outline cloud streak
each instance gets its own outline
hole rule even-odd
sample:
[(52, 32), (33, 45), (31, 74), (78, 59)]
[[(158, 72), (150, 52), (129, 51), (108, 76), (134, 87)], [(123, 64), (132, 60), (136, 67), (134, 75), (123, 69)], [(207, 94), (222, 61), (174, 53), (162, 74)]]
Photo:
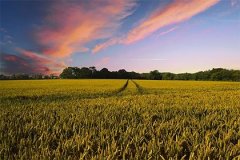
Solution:
[(133, 60), (146, 61), (166, 61), (169, 59), (157, 58), (133, 58), (135, 59), (130, 59)]
[(97, 45), (93, 48), (92, 52), (95, 53), (96, 53), (106, 48), (115, 44), (121, 43), (122, 42), (122, 38), (113, 38), (103, 43)]
[(93, 1), (81, 1), (83, 2), (72, 1), (70, 2), (62, 1), (54, 3), (49, 11), (49, 15), (46, 17), (45, 21), (46, 25), (41, 26), (39, 30), (35, 34), (38, 43), (42, 46), (42, 50), (43, 54), (49, 55), (55, 57), (67, 57), (76, 52), (85, 52), (89, 50), (86, 48), (86, 44), (95, 40), (100, 39), (107, 38), (111, 36), (118, 28), (121, 24), (121, 20), (131, 14), (132, 12), (131, 10), (135, 5), (134, 1), (130, 0), (126, 0), (122, 1), (121, 0), (111, 1), (113, 0), (99, 1), (95, 0)]
[(218, 2), (220, 1), (218, 0), (177, 0), (168, 6), (163, 10), (157, 10), (154, 12), (144, 21), (138, 26), (129, 32), (129, 33), (124, 41), (124, 43), (129, 44), (135, 42), (144, 38), (148, 36), (159, 29), (168, 25), (175, 24), (186, 20), (189, 19), (195, 15), (199, 13), (204, 11)]
[(105, 57), (101, 59), (95, 63), (95, 66), (98, 67), (102, 67), (108, 64), (110, 61), (111, 60), (110, 57)]
[(162, 36), (174, 31), (180, 27), (176, 26), (174, 27), (169, 29), (169, 30), (161, 32), (158, 36)]
[(43, 55), (38, 54), (34, 52), (26, 50), (19, 48), (15, 49), (18, 53), (18, 55), (3, 53), (1, 53), (1, 57), (3, 65), (1, 66), (3, 67), (2, 69), (3, 73), (7, 74), (18, 73), (26, 73), (31, 74), (35, 73), (50, 74), (59, 74), (59, 70), (60, 71), (67, 66), (63, 62), (59, 62), (55, 60), (49, 58)]
[(148, 36), (160, 29), (169, 25), (176, 24), (185, 21), (198, 14), (202, 12), (219, 2), (219, 0), (175, 0), (175, 1), (171, 3), (163, 9), (159, 8), (154, 11), (145, 19), (138, 25), (134, 28), (130, 30), (128, 34), (120, 39), (116, 39), (114, 38), (107, 41), (102, 44), (98, 44), (93, 50), (94, 54), (95, 53), (103, 49), (115, 44), (130, 44), (143, 39)]
[[(46, 14), (41, 24), (40, 24), (32, 31), (36, 47), (34, 51), (21, 48), (14, 49), (16, 46), (12, 49), (14, 54), (1, 53), (3, 72), (8, 73), (41, 73), (46, 74), (59, 73), (66, 65), (62, 62), (75, 53), (82, 53), (90, 51), (87, 44), (96, 40), (112, 37), (120, 26), (123, 19), (133, 13), (132, 9), (136, 6), (135, 0), (106, 0), (104, 1), (94, 0), (92, 1), (52, 1), (50, 5), (46, 10)], [(0, 27), (0, 32), (6, 33), (7, 31)]]

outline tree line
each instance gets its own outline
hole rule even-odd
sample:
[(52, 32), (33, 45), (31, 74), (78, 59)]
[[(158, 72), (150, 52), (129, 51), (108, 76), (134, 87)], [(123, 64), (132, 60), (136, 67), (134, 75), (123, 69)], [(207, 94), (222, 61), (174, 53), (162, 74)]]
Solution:
[(20, 73), (22, 74), (18, 74), (6, 75), (0, 74), (0, 80), (27, 80), (42, 79), (58, 79), (61, 77), (57, 76), (56, 76), (52, 74), (48, 75), (38, 74), (32, 74)]
[(160, 72), (157, 70), (152, 71), (148, 73), (138, 73), (133, 71), (129, 72), (124, 69), (121, 69), (117, 71), (110, 71), (106, 68), (104, 68), (100, 70), (98, 70), (94, 67), (81, 67), (83, 68), (75, 67), (66, 67), (59, 76), (50, 75), (50, 76), (46, 75), (36, 74), (32, 75), (24, 74), (11, 75), (11, 76), (0, 75), (0, 79), (4, 80), (11, 79), (55, 79), (59, 78), (64, 79), (138, 79), (161, 80), (201, 80), (224, 81), (240, 81), (240, 70), (231, 70), (220, 68), (213, 68), (212, 70), (202, 71), (194, 73), (182, 73), (178, 74), (167, 72)]
[(98, 71), (95, 67), (88, 67), (90, 68), (84, 67), (80, 68), (76, 67), (66, 67), (60, 75), (60, 78), (65, 79), (79, 79), (83, 78), (108, 79), (139, 79), (160, 80), (203, 80), (224, 81), (240, 81), (240, 70), (231, 70), (220, 68), (213, 68), (212, 70), (202, 71), (194, 73), (184, 73), (176, 74), (168, 72), (160, 72), (157, 70), (151, 71), (148, 73), (138, 73), (133, 71), (128, 73), (125, 69), (121, 69), (117, 71), (110, 71), (106, 68), (104, 68)]

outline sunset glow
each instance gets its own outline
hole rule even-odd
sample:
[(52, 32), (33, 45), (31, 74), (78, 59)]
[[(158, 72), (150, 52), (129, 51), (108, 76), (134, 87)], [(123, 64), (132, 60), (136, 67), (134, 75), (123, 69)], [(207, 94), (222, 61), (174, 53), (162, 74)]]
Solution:
[(67, 66), (72, 66), (85, 67), (95, 66), (100, 69), (106, 67), (112, 70), (117, 70), (123, 68), (130, 71), (147, 72), (154, 69), (165, 72), (192, 72), (209, 69), (216, 67), (221, 67), (231, 69), (240, 69), (240, 56), (239, 52), (240, 48), (240, 0), (228, 0), (224, 1), (218, 0), (194, 0), (144, 1), (131, 0), (117, 1), (108, 0), (102, 1), (46, 1), (42, 2), (38, 1), (13, 1), (0, 1), (1, 12), (0, 17), (0, 36), (1, 73), (7, 74), (20, 73), (31, 73), (36, 72), (44, 74), (58, 74)]

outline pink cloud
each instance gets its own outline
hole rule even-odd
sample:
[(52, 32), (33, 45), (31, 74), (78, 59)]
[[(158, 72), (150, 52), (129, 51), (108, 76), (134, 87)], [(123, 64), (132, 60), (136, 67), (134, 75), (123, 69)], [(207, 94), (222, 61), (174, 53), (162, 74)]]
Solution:
[(107, 41), (103, 43), (97, 45), (93, 48), (92, 52), (95, 53), (99, 52), (99, 51), (104, 49), (115, 44), (121, 43), (122, 39), (120, 38), (113, 38), (111, 39), (110, 39)]
[(25, 60), (25, 64), (27, 64), (27, 66), (31, 67), (32, 71), (33, 72), (38, 73), (49, 74), (56, 73), (60, 73), (61, 70), (67, 66), (63, 63), (65, 62), (60, 62), (57, 60), (55, 60), (44, 55), (38, 54), (34, 52), (27, 50), (19, 48), (15, 49), (19, 52), (21, 57)]
[(15, 55), (3, 54), (3, 62), (7, 62), (5, 61), (13, 63), (17, 63), (22, 66), (25, 67), (29, 67), (29, 65), (26, 60), (20, 57)]
[(176, 24), (184, 21), (189, 19), (194, 16), (202, 12), (219, 2), (219, 0), (175, 0), (175, 1), (171, 3), (166, 7), (164, 9), (160, 8), (155, 10), (145, 19), (137, 26), (131, 30), (130, 31), (127, 35), (119, 39), (119, 38), (115, 39), (111, 39), (101, 44), (98, 44), (93, 50), (94, 54), (95, 53), (109, 46), (116, 44), (130, 44), (145, 38), (160, 29), (169, 25)]
[(103, 67), (110, 62), (110, 57), (105, 57), (96, 62), (95, 66), (98, 67)]
[(174, 27), (169, 29), (169, 30), (161, 32), (158, 36), (162, 36), (171, 32), (176, 31), (174, 30), (178, 29), (178, 26), (176, 26)]
[(128, 0), (120, 1), (122, 0), (111, 1), (113, 0), (99, 1), (96, 0), (92, 1), (85, 1), (81, 2), (73, 1), (74, 2), (59, 1), (54, 3), (49, 11), (49, 13), (45, 20), (45, 24), (37, 31), (36, 36), (37, 40), (43, 47), (43, 53), (46, 55), (50, 55), (56, 57), (67, 57), (76, 52), (82, 51), (85, 52), (89, 49), (85, 47), (87, 43), (98, 39), (107, 38), (111, 36), (117, 29), (120, 25), (120, 21), (124, 18), (132, 13), (131, 8), (135, 6), (135, 4), (132, 0)]
[(13, 62), (17, 61), (17, 60), (16, 56), (12, 55), (7, 55), (3, 57), (3, 59), (9, 61), (13, 61)]
[(159, 29), (168, 25), (175, 24), (186, 20), (189, 19), (195, 15), (204, 11), (218, 2), (220, 1), (218, 0), (190, 0), (192, 1), (186, 0), (175, 0), (173, 3), (168, 6), (163, 10), (157, 10), (152, 13), (149, 17), (138, 26), (129, 32), (125, 40), (124, 39), (124, 43), (129, 44), (137, 41), (142, 39), (151, 34)]

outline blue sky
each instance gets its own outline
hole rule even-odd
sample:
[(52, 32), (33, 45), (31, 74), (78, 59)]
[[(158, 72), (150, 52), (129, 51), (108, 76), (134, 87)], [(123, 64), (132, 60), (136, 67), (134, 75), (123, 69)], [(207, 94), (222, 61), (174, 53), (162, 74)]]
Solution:
[(18, 73), (28, 73), (59, 74), (64, 67), (71, 66), (86, 67), (95, 66), (99, 69), (106, 67), (110, 70), (118, 70), (123, 68), (129, 71), (146, 72), (157, 69), (161, 72), (194, 72), (219, 67), (231, 69), (240, 69), (240, 0), (168, 0), (141, 0), (109, 1), (111, 0), (99, 1), (17, 1), (12, 1), (0, 1), (0, 37), (1, 73), (7, 74)]

